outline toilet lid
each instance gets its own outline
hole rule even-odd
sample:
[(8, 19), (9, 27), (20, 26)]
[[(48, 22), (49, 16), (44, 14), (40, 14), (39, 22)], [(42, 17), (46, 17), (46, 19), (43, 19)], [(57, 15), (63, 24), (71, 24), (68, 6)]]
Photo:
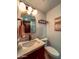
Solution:
[(55, 49), (52, 47), (45, 47), (46, 51), (50, 54), (55, 56), (59, 56), (59, 52)]

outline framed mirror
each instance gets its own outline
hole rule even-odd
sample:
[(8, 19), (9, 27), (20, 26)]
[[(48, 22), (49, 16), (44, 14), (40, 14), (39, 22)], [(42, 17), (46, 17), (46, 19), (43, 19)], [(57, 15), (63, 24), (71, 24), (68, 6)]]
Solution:
[(28, 16), (23, 16), (23, 23), (25, 27), (24, 31), (26, 32), (24, 33), (35, 33), (36, 31), (36, 21), (35, 17), (31, 15), (26, 15)]

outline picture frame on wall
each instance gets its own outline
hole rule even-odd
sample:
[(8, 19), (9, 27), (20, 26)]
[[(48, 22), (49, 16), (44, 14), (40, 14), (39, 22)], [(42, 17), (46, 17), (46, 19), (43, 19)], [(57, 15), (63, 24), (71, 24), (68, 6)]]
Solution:
[(61, 16), (57, 17), (54, 19), (54, 30), (57, 31), (61, 31)]

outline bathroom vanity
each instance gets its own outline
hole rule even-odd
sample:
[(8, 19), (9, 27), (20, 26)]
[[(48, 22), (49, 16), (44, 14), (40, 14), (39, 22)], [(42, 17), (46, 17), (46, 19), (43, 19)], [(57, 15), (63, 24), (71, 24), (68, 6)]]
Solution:
[(44, 47), (42, 45), (42, 47), (34, 51), (29, 53), (28, 55), (26, 54), (23, 55), (17, 58), (18, 59), (45, 59), (44, 52)]
[(44, 42), (42, 42), (42, 41), (38, 39), (34, 39), (34, 40), (29, 41), (31, 42), (24, 43), (20, 43), (22, 47), (19, 51), (18, 49), (17, 55), (17, 59), (45, 59), (45, 58), (44, 54), (45, 56), (44, 51), (45, 51), (44, 48)]

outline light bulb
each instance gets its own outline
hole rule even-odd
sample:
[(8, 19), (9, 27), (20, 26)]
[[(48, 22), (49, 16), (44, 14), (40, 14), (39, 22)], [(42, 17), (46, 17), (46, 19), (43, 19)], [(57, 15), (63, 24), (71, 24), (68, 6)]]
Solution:
[(28, 15), (32, 14), (31, 13), (31, 11), (27, 10)]
[(28, 11), (32, 12), (30, 11), (32, 11), (32, 7), (28, 7)]
[(22, 12), (26, 11), (26, 5), (22, 2), (20, 2), (19, 5), (19, 10)]
[(32, 15), (34, 16), (39, 12), (37, 10), (33, 10)]

